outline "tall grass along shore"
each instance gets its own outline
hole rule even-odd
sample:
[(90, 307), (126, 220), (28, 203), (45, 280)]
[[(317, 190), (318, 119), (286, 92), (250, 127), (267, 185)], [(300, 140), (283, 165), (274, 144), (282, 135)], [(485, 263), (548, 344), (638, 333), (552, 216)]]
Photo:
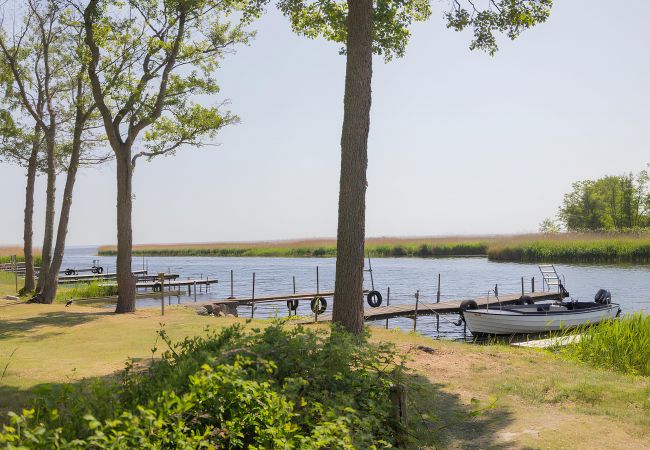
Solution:
[(608, 321), (593, 327), (584, 327), (573, 332), (579, 334), (579, 339), (575, 339), (573, 343), (558, 350), (563, 355), (576, 360), (599, 367), (611, 369), (626, 373), (645, 376), (650, 376), (650, 315), (646, 315), (641, 312)]
[[(572, 262), (602, 262), (613, 263), (626, 262), (645, 263), (650, 262), (650, 232), (638, 233), (576, 233), (534, 234), (503, 236), (467, 236), (408, 238), (369, 238), (366, 243), (366, 249), (375, 257), (435, 257), (458, 256), (485, 256), (494, 261), (535, 262), (539, 261)], [(135, 245), (133, 251), (136, 256), (198, 256), (279, 257), (334, 257), (336, 253), (336, 244), (334, 239), (313, 239), (307, 240), (231, 243), (163, 244)], [(99, 255), (109, 256), (117, 254), (114, 246), (104, 246), (99, 249)]]

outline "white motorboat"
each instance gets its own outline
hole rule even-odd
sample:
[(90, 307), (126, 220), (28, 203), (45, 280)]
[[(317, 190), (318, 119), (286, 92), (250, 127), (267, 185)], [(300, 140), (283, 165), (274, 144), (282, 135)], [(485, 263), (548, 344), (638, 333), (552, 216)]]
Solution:
[(554, 265), (540, 265), (544, 287), (551, 289), (558, 288), (558, 300), (548, 303), (534, 303), (531, 297), (522, 296), (519, 303), (515, 305), (492, 305), (488, 308), (479, 308), (475, 301), (469, 300), (461, 303), (461, 320), (474, 335), (497, 335), (534, 334), (569, 329), (581, 326), (592, 325), (618, 316), (621, 310), (619, 305), (611, 302), (611, 293), (601, 288), (596, 294), (593, 302), (586, 302), (564, 299), (570, 295), (564, 287), (563, 282)]
[(497, 335), (532, 334), (569, 329), (584, 325), (596, 324), (602, 321), (617, 317), (620, 313), (620, 305), (613, 303), (583, 302), (558, 302), (548, 304), (510, 305), (499, 308), (479, 309), (468, 309), (463, 312), (463, 317), (468, 329), (475, 335)]

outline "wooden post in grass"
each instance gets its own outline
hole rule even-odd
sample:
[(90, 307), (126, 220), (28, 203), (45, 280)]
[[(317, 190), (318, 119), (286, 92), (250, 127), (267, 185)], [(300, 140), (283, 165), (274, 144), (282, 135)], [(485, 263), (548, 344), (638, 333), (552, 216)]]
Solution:
[(400, 432), (397, 437), (397, 445), (400, 446), (403, 444), (404, 432), (408, 426), (407, 395), (407, 389), (406, 385), (400, 384), (395, 384), (390, 386), (391, 413), (392, 417), (399, 426)]
[(17, 260), (17, 255), (12, 255), (11, 258), (11, 263), (12, 261), (15, 277), (15, 285), (16, 293), (18, 293), (18, 279)]
[(196, 283), (196, 279), (194, 282), (194, 302), (198, 301), (197, 300), (197, 294), (196, 290), (197, 286)]

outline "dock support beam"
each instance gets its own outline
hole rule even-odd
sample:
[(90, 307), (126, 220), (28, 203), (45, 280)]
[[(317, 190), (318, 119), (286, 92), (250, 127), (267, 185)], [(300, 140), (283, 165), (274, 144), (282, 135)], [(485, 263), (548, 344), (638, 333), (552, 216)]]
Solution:
[(415, 309), (414, 322), (413, 327), (413, 331), (416, 331), (417, 323), (418, 312), (419, 302), (419, 290), (417, 290), (415, 296), (416, 302)]
[[(440, 288), (441, 280), (441, 276), (442, 275), (438, 274), (438, 281), (436, 299), (436, 303), (440, 303), (440, 292), (441, 294)], [(436, 331), (439, 332), (440, 317), (439, 314), (436, 314)]]
[(252, 293), (251, 300), (252, 298), (251, 305), (251, 318), (255, 317), (254, 316), (254, 311), (255, 287), (255, 276), (256, 278), (255, 272), (253, 272), (253, 276)]

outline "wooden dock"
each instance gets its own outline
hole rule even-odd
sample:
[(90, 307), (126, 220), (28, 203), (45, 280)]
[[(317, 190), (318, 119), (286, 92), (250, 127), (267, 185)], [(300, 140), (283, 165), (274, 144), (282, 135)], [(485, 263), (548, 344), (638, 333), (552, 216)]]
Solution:
[[(58, 279), (58, 283), (62, 284), (84, 282), (99, 280), (99, 281), (106, 280), (117, 279), (117, 273), (104, 273), (102, 274), (96, 274), (74, 275), (60, 275)], [(134, 276), (146, 275), (148, 271), (144, 270), (132, 271)]]
[[(162, 287), (163, 288), (171, 289), (174, 288), (187, 287), (190, 293), (193, 286), (200, 287), (209, 287), (210, 285), (218, 283), (218, 279), (211, 279), (206, 278), (202, 279), (189, 279), (185, 280), (181, 279), (167, 279)], [(149, 289), (156, 291), (160, 289), (161, 285), (160, 281), (144, 281), (136, 283), (136, 289)]]
[[(334, 293), (333, 291), (324, 291), (326, 292), (312, 293), (300, 293), (271, 296), (264, 296), (252, 298), (230, 299), (221, 300), (212, 302), (215, 305), (220, 305), (249, 306), (252, 304), (287, 301), (292, 300), (311, 300), (316, 297), (333, 297)], [(363, 292), (367, 294), (367, 291)]]
[[(406, 305), (402, 304), (372, 308), (365, 308), (364, 313), (364, 319), (367, 321), (372, 321), (403, 317), (411, 318), (417, 316), (427, 316), (447, 314), (455, 314), (459, 313), (462, 300), (453, 300), (434, 303), (420, 301), (416, 303)], [(505, 305), (517, 303), (521, 299), (521, 294), (514, 295), (501, 295), (498, 299), (492, 296), (489, 300), (485, 297), (473, 299), (477, 302), (479, 308), (491, 305)], [(535, 301), (554, 299), (559, 299), (559, 292), (543, 292), (525, 293)], [(318, 314), (318, 322), (332, 321), (331, 313)], [(299, 322), (303, 323), (313, 323), (314, 319), (309, 318)]]

